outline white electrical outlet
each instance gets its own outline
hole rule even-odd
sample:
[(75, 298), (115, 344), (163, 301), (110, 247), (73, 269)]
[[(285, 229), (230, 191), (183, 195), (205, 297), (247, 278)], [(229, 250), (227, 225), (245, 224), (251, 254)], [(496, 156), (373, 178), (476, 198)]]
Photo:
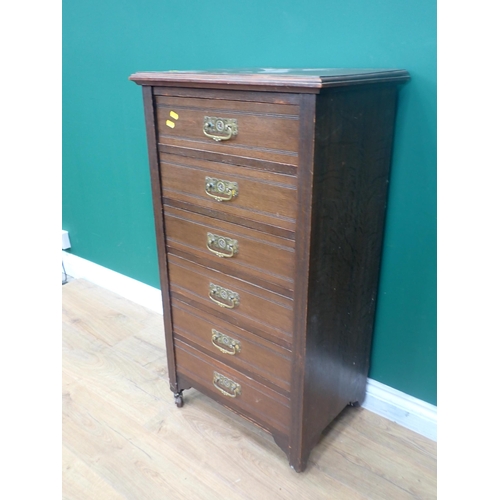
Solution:
[(68, 231), (62, 230), (62, 251), (71, 247)]

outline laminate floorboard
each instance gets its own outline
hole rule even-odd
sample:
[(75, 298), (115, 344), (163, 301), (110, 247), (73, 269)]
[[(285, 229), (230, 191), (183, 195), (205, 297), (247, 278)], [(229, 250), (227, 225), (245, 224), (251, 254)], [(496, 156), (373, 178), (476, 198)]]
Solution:
[(311, 455), (305, 472), (298, 474), (291, 469), (285, 456), (266, 432), (192, 389), (184, 393), (184, 408), (177, 409), (168, 385), (162, 316), (84, 280), (78, 279), (63, 285), (63, 363), (63, 412), (62, 421), (63, 443), (63, 500), (247, 499), (266, 500), (366, 499), (395, 500), (436, 498), (436, 443), (362, 408), (347, 408), (327, 430)]

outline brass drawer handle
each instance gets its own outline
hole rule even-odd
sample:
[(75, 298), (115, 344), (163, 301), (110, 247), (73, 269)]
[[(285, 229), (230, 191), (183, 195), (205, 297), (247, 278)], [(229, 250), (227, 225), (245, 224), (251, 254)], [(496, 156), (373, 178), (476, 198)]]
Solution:
[(209, 298), (218, 305), (229, 309), (233, 309), (239, 305), (240, 301), (239, 294), (230, 290), (214, 284), (210, 282), (209, 289)]
[(207, 242), (206, 246), (209, 251), (220, 257), (232, 258), (238, 251), (238, 244), (237, 240), (222, 236), (221, 236), (208, 232), (207, 235)]
[[(226, 354), (233, 355), (241, 352), (241, 342), (230, 337), (212, 328), (212, 344), (221, 351)], [(220, 346), (221, 343), (224, 347)]]
[(236, 119), (214, 117), (204, 116), (203, 134), (217, 142), (228, 140), (237, 135), (238, 133), (238, 127)]
[(241, 395), (241, 385), (222, 375), (214, 371), (213, 374), (213, 384), (215, 388), (219, 390), (223, 394), (229, 397), (234, 398)]
[(230, 201), (238, 195), (238, 183), (209, 177), (205, 177), (205, 193), (209, 196), (220, 202), (223, 201)]

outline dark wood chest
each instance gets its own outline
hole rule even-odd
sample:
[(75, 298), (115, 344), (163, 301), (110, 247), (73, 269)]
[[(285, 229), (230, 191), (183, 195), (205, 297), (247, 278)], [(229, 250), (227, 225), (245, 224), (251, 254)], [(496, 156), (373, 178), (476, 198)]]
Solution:
[(404, 70), (331, 70), (268, 70), (237, 72), (183, 72), (137, 73), (129, 77), (143, 89), (161, 282), (170, 386), (178, 406), (183, 406), (183, 391), (193, 387), (270, 432), (296, 471), (302, 471), (323, 430), (348, 405), (364, 400), (377, 295), (398, 87), (410, 78)]

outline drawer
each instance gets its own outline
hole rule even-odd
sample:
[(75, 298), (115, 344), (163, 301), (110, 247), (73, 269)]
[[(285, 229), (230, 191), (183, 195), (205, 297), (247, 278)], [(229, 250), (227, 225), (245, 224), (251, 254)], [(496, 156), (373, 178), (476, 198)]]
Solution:
[(169, 253), (168, 260), (168, 268), (171, 295), (185, 302), (190, 303), (234, 325), (262, 336), (289, 349), (292, 337), (293, 301), (286, 297), (269, 291), (249, 283), (226, 275), (218, 271), (212, 270), (173, 255)]
[(298, 166), (299, 107), (295, 105), (195, 98), (188, 98), (173, 96), (156, 96), (156, 115), (158, 138), (159, 143), (177, 147), (227, 154), (232, 156), (258, 159)]
[(291, 352), (279, 346), (195, 308), (174, 299), (172, 299), (172, 312), (174, 336), (194, 344), (203, 350), (207, 351), (210, 355), (252, 377), (261, 379), (264, 384), (272, 383), (283, 391), (290, 392), (291, 372)]
[(230, 408), (250, 418), (268, 429), (275, 429), (284, 434), (288, 434), (290, 423), (290, 403), (289, 399), (234, 369), (216, 360), (183, 342), (179, 339), (174, 339), (174, 346), (177, 372), (193, 382), (194, 386)]
[[(164, 213), (167, 237), (168, 252), (185, 257), (244, 280), (249, 281), (282, 294), (293, 289), (294, 263), (294, 242), (290, 240), (190, 212), (164, 206)], [(271, 288), (271, 284), (277, 285)]]
[[(240, 221), (244, 224), (248, 221), (275, 226), (291, 231), (295, 231), (297, 193), (296, 188), (296, 177), (288, 175), (262, 171), (171, 154), (161, 153), (160, 158), (162, 196), (167, 199), (199, 207), (209, 212), (216, 211), (224, 214), (226, 218)], [(237, 191), (219, 193), (219, 189), (231, 191), (231, 187), (236, 187)], [(222, 196), (223, 201), (217, 200)], [(217, 182), (222, 180), (222, 185)]]

